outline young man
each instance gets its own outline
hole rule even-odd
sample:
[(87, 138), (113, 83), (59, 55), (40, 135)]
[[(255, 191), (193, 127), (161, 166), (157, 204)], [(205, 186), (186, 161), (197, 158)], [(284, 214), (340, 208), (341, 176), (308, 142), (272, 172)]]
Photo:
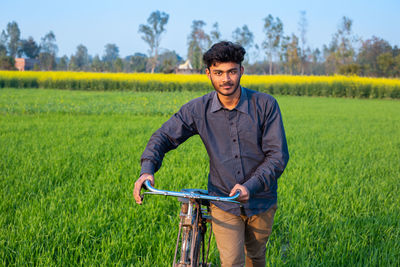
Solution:
[(241, 193), (238, 200), (242, 202), (241, 206), (236, 204), (219, 202), (211, 204), (211, 210), (213, 230), (219, 251), (222, 266), (259, 266), (265, 266), (266, 243), (271, 232), (275, 212), (277, 208), (277, 180), (284, 170), (289, 158), (285, 134), (278, 104), (272, 96), (240, 87), (240, 79), (244, 72), (242, 64), (245, 52), (242, 46), (228, 42), (221, 42), (213, 45), (204, 55), (203, 60), (207, 67), (205, 72), (216, 90), (187, 103), (152, 135), (141, 158), (141, 176), (135, 183), (134, 196), (137, 203), (142, 204), (140, 192), (143, 182), (148, 179), (154, 185), (154, 174), (160, 167), (165, 153), (181, 144), (190, 137), (197, 134), (201, 137), (210, 158), (208, 185), (209, 195), (232, 196), (239, 189)]

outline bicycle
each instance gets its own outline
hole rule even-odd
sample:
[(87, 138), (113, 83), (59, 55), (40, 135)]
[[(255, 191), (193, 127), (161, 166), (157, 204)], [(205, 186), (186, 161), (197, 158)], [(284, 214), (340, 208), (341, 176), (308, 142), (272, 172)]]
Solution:
[(150, 181), (144, 181), (145, 188), (150, 192), (144, 192), (144, 194), (148, 194), (170, 196), (177, 197), (181, 204), (179, 229), (176, 243), (173, 263), (173, 267), (185, 267), (210, 266), (208, 260), (212, 230), (212, 225), (210, 224), (210, 229), (208, 234), (207, 251), (205, 247), (205, 240), (207, 229), (207, 223), (212, 223), (211, 222), (210, 209), (210, 201), (222, 201), (240, 204), (240, 202), (234, 200), (240, 196), (240, 191), (237, 191), (235, 195), (231, 197), (209, 196), (207, 190), (197, 189), (184, 189), (180, 192), (161, 190), (155, 188), (151, 186)]

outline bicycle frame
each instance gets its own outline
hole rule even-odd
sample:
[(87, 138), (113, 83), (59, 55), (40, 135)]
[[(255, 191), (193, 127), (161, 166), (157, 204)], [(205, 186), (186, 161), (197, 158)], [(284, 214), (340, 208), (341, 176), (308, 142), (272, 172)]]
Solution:
[[(208, 259), (212, 229), (212, 225), (210, 228), (207, 249), (207, 253), (205, 250), (205, 244), (204, 240), (207, 230), (207, 223), (211, 223), (211, 218), (209, 215), (210, 210), (209, 205), (209, 201), (222, 201), (240, 204), (241, 203), (234, 200), (239, 197), (240, 193), (239, 190), (233, 197), (220, 197), (207, 195), (207, 190), (193, 189), (185, 189), (180, 192), (161, 190), (155, 188), (151, 186), (150, 181), (144, 181), (145, 188), (151, 192), (145, 192), (145, 194), (161, 195), (177, 197), (181, 204), (179, 230), (175, 249), (173, 267), (184, 267), (209, 266)], [(177, 262), (178, 254), (179, 252), (179, 259)]]

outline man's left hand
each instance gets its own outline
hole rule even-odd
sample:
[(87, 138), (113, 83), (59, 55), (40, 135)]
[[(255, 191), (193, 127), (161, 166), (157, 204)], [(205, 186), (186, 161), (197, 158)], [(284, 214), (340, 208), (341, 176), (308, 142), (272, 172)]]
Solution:
[(242, 202), (247, 202), (249, 199), (250, 195), (248, 190), (245, 186), (238, 184), (236, 184), (232, 189), (229, 195), (230, 196), (231, 196), (235, 195), (236, 191), (240, 190), (240, 194), (237, 200), (237, 201)]

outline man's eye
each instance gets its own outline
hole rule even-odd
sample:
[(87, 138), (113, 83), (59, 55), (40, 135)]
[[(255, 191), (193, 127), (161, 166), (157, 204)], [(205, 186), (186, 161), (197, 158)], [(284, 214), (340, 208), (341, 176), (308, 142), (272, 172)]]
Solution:
[(223, 73), (221, 72), (215, 72), (216, 73), (214, 74), (219, 76)]
[(237, 74), (237, 70), (231, 70), (230, 73), (233, 74)]

